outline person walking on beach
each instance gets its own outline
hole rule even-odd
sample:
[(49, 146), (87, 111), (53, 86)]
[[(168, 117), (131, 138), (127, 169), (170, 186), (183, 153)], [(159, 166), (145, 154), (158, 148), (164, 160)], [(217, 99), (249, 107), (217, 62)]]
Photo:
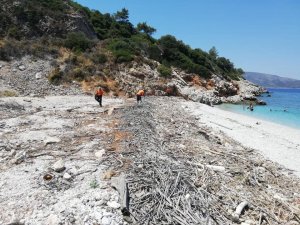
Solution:
[(142, 95), (143, 97), (145, 93), (143, 89), (140, 89), (137, 93), (137, 103), (141, 102), (142, 100)]
[(101, 108), (102, 106), (102, 97), (104, 93), (103, 89), (100, 87), (99, 87), (96, 92), (95, 95), (95, 99), (99, 104)]

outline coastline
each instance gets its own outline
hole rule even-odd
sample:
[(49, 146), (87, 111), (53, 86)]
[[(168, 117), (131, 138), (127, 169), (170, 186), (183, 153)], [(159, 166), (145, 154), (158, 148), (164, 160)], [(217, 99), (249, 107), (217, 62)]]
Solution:
[(267, 158), (293, 171), (298, 176), (300, 176), (300, 130), (293, 128), (281, 125), (264, 120), (232, 112), (227, 111), (217, 108), (208, 106), (200, 103), (182, 102), (183, 108), (193, 115), (199, 118), (199, 122), (214, 129), (214, 130), (223, 132), (230, 137), (244, 146), (256, 150)]

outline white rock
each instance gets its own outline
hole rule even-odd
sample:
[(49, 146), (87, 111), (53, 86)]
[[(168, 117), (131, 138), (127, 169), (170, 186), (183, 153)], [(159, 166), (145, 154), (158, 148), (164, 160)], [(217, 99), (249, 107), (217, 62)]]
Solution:
[(113, 213), (104, 211), (103, 214), (104, 217), (110, 217), (114, 215)]
[(255, 225), (256, 224), (255, 221), (251, 220), (246, 220), (245, 223), (249, 225)]
[(87, 222), (89, 220), (89, 216), (87, 215), (86, 215), (83, 220), (85, 222)]
[(114, 201), (110, 201), (112, 202), (107, 202), (107, 205), (112, 208), (116, 209), (120, 208), (121, 205), (118, 203)]
[(37, 72), (35, 75), (36, 80), (37, 79), (41, 79), (42, 77), (42, 73), (41, 72)]
[(46, 137), (44, 141), (44, 143), (45, 145), (50, 144), (57, 143), (61, 141), (59, 138), (55, 137)]
[(73, 177), (69, 174), (67, 173), (66, 172), (63, 176), (64, 179), (69, 180)]
[(65, 170), (65, 165), (63, 160), (61, 159), (57, 161), (53, 164), (52, 168), (57, 172), (63, 172), (61, 171)]
[(94, 212), (94, 215), (93, 215), (96, 220), (100, 221), (103, 216), (101, 212), (102, 211), (98, 212)]
[(19, 68), (19, 70), (23, 71), (27, 68), (23, 65), (21, 65), (17, 68)]
[(99, 159), (102, 158), (102, 157), (105, 153), (105, 149), (102, 149), (102, 150), (95, 152), (95, 157)]
[(253, 225), (253, 223), (250, 223), (247, 221), (243, 222), (242, 221), (241, 225)]
[(190, 198), (190, 194), (186, 194), (185, 199), (189, 200), (188, 199)]
[(60, 223), (60, 221), (57, 215), (53, 214), (51, 214), (47, 219), (45, 224), (50, 225), (59, 225)]
[(103, 217), (101, 221), (102, 223), (102, 225), (110, 225), (112, 220), (110, 217)]
[(69, 170), (67, 171), (72, 175), (77, 175), (78, 174), (78, 170), (76, 168), (72, 168)]
[(58, 203), (54, 205), (54, 208), (55, 212), (59, 212), (60, 213), (65, 211), (66, 209), (66, 207), (64, 203), (60, 202), (58, 202)]

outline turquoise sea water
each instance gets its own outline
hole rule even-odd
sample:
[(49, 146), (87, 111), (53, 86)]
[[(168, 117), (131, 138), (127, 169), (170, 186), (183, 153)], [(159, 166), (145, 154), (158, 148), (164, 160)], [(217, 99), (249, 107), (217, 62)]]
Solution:
[(295, 128), (300, 129), (300, 89), (288, 89), (272, 88), (267, 89), (270, 93), (271, 97), (268, 97), (268, 94), (264, 94), (258, 98), (268, 103), (266, 106), (255, 106), (253, 111), (248, 110), (247, 106), (228, 104), (223, 104), (218, 107), (228, 111), (231, 111), (266, 120), (281, 124)]

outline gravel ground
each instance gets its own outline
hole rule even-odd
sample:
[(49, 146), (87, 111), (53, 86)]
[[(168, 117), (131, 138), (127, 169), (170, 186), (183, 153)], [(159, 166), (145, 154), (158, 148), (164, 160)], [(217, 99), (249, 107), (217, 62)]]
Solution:
[(124, 105), (123, 100), (103, 98), (104, 107), (100, 108), (97, 102), (90, 96), (51, 96), (44, 98), (20, 97), (0, 99), (1, 118), (0, 123), (0, 190), (0, 225), (13, 224), (37, 225), (44, 224), (50, 225), (69, 224), (95, 224), (108, 225), (125, 224), (119, 209), (119, 193), (111, 187), (109, 180), (104, 180), (103, 176), (108, 169), (102, 162), (102, 157), (110, 148), (114, 124), (113, 116), (106, 115), (110, 107)]
[(72, 84), (56, 86), (49, 83), (48, 79), (48, 75), (54, 68), (51, 64), (52, 60), (51, 58), (47, 59), (37, 59), (29, 56), (25, 56), (19, 60), (14, 60), (10, 62), (6, 62), (0, 61), (1, 68), (0, 69), (0, 85), (1, 89), (6, 89), (15, 92), (17, 96), (35, 96), (39, 97), (51, 95), (74, 95), (83, 94), (78, 84), (74, 83)]

